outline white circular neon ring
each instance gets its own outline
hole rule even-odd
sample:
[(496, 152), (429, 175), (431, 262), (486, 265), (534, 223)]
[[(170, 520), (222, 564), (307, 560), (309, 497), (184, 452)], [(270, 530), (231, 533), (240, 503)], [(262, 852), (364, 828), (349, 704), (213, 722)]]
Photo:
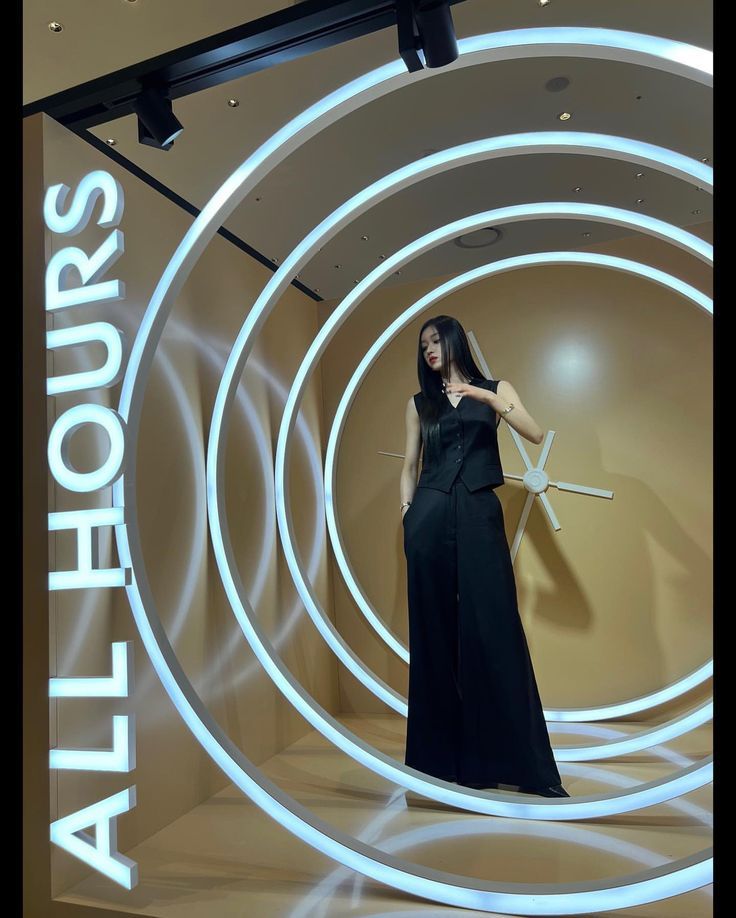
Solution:
[[(686, 180), (692, 180), (708, 190), (712, 189), (712, 168), (673, 151), (621, 137), (584, 133), (542, 132), (487, 138), (447, 149), (397, 170), (362, 190), (323, 221), (284, 262), (284, 271), (298, 271), (310, 255), (343, 225), (349, 217), (368, 209), (371, 204), (408, 185), (450, 166), (462, 165), (482, 159), (522, 152), (586, 152), (594, 155), (613, 156), (652, 166)], [(315, 625), (338, 658), (371, 692), (399, 713), (406, 715), (406, 700), (366, 668), (345, 643), (320, 606), (289, 544), (285, 549), (297, 588)], [(609, 717), (644, 709), (677, 697), (709, 677), (712, 671), (712, 660), (668, 687), (647, 696), (598, 710)], [(672, 229), (668, 224), (647, 217), (637, 227), (680, 245), (710, 261), (713, 248), (691, 234)], [(341, 561), (334, 528), (335, 515), (330, 485), (326, 489), (326, 512), (331, 538)], [(595, 213), (588, 209), (577, 214), (594, 219), (616, 219), (616, 209), (597, 206)], [(589, 709), (571, 709), (563, 713), (563, 720), (585, 719)], [(269, 311), (268, 286), (252, 311)], [(240, 362), (244, 366), (248, 342), (241, 335), (233, 350), (241, 348), (244, 355)], [(360, 607), (375, 627), (381, 625), (366, 607)], [(288, 523), (281, 525), (283, 514), (279, 516), (281, 532), (286, 532), (286, 541), (291, 541)], [(233, 382), (243, 368), (230, 365), (225, 372), (232, 371)], [(343, 316), (342, 304), (325, 325), (331, 329), (334, 315)], [(524, 205), (531, 216), (537, 216), (536, 205)], [(495, 217), (508, 216), (508, 208), (491, 214)], [(341, 569), (350, 588), (347, 563)], [(454, 225), (458, 232), (466, 231), (458, 220)], [(401, 263), (393, 259), (386, 263), (395, 268)], [(430, 234), (412, 245), (423, 245)], [(650, 277), (661, 282), (661, 277), (655, 273)], [(698, 304), (707, 308), (701, 297)], [(280, 491), (277, 481), (276, 492), (278, 498)], [(210, 443), (215, 439), (211, 432)]]
[[(621, 155), (639, 162), (645, 160), (680, 177), (693, 179), (707, 187), (712, 186), (712, 170), (693, 160), (659, 147), (605, 135), (568, 135), (561, 142), (559, 133), (537, 135), (529, 134), (486, 139), (446, 150), (397, 171), (361, 191), (321, 223), (282, 265), (284, 272), (298, 271), (302, 265), (347, 219), (390, 192), (439, 170), (448, 162), (457, 165), (488, 156), (508, 154), (509, 150), (538, 151), (542, 149), (600, 152), (594, 143), (600, 141), (605, 155)], [(542, 205), (527, 205), (488, 212), (480, 217), (485, 221), (520, 219), (526, 216), (582, 216), (596, 220), (617, 221), (673, 242), (705, 260), (711, 260), (713, 248), (695, 236), (657, 220), (604, 206), (546, 203)], [(312, 620), (335, 654), (370, 691), (399, 713), (406, 714), (406, 700), (365, 668), (343, 640), (317, 602), (292, 547), (288, 521), (283, 511), (277, 513), (286, 555), (296, 586)], [(244, 324), (224, 373), (213, 414), (208, 461), (208, 470), (219, 461), (218, 437), (222, 436), (220, 424), (234, 395), (235, 385), (247, 358), (249, 325), (254, 314), (269, 314), (269, 304), (277, 294), (275, 276), (269, 299), (269, 284)], [(330, 317), (310, 349), (315, 361), (321, 354), (316, 342), (324, 341), (338, 315), (342, 320), (349, 308), (355, 308), (355, 297), (370, 282), (367, 278)], [(402, 251), (407, 258), (428, 248), (448, 227), (425, 236)], [(655, 694), (672, 698), (693, 686), (693, 673)], [(221, 532), (227, 533), (217, 509), (211, 515), (215, 546), (228, 541)], [(369, 278), (379, 278), (404, 262), (398, 256), (393, 256)], [(451, 224), (450, 234), (470, 231), (476, 227), (465, 219)], [(277, 471), (276, 494), (278, 512), (283, 507), (283, 473)], [(326, 498), (328, 524), (334, 513), (328, 492)], [(703, 678), (707, 678), (710, 662), (696, 672)], [(221, 498), (216, 486), (208, 488), (208, 494)], [(287, 400), (285, 417), (295, 416)], [(284, 442), (286, 424), (282, 423), (280, 443)], [(565, 715), (570, 718), (581, 716), (574, 710)], [(277, 470), (280, 466), (277, 450)]]
[[(459, 290), (488, 277), (524, 267), (546, 264), (563, 265), (572, 264), (605, 267), (640, 276), (659, 284), (683, 296), (712, 315), (713, 310), (712, 299), (683, 281), (652, 267), (627, 259), (596, 253), (570, 251), (566, 252), (546, 252), (510, 257), (477, 267), (453, 278), (425, 294), (396, 318), (378, 338), (360, 362), (346, 386), (336, 409), (327, 444), (324, 476), (327, 522), (334, 554), (345, 584), (368, 623), (385, 643), (405, 662), (409, 662), (409, 650), (391, 631), (366, 597), (353, 570), (344, 547), (335, 502), (337, 454), (348, 413), (356, 393), (374, 362), (395, 337), (419, 314)], [(712, 673), (712, 660), (670, 686), (631, 701), (582, 709), (545, 709), (545, 719), (558, 722), (575, 722), (607, 719), (629, 715), (668, 701), (706, 679)]]
[[(395, 270), (416, 256), (448, 240), (488, 225), (511, 222), (540, 216), (557, 218), (580, 217), (629, 227), (668, 240), (706, 262), (712, 262), (712, 246), (690, 233), (653, 218), (608, 206), (562, 202), (539, 202), (500, 208), (467, 216), (438, 228), (413, 241), (378, 265), (339, 304), (320, 328), (297, 371), (284, 407), (275, 457), (275, 487), (277, 516), (285, 557), (298, 591), (311, 618), (338, 657), (362, 683), (388, 704), (406, 706), (406, 700), (369, 670), (341, 637), (322, 609), (305, 574), (293, 540), (288, 488), (290, 436), (296, 422), (300, 403), (314, 368), (336, 331), (367, 295)], [(222, 452), (219, 447), (227, 430), (227, 410), (217, 408), (227, 404), (227, 393), (234, 391), (241, 371), (236, 348), (244, 341), (239, 337), (221, 379), (210, 428), (208, 458), (208, 495), (218, 494), (219, 503), (209, 502), (210, 526), (219, 565), (218, 547), (232, 554), (225, 514), (218, 507), (223, 505)], [(649, 736), (679, 735), (708, 720), (711, 715), (710, 702), (693, 712), (631, 738), (631, 750), (650, 746)], [(297, 699), (287, 686), (282, 690), (303, 715), (324, 734), (322, 718), (306, 705), (306, 691)], [(228, 572), (237, 592), (237, 600), (230, 598), (236, 618), (252, 617), (246, 610), (247, 601), (236, 571), (231, 568)], [(575, 761), (578, 749), (555, 749), (555, 757)], [(329, 215), (310, 237), (317, 236), (312, 245), (316, 248), (323, 239), (319, 232), (321, 226), (332, 224), (333, 217)], [(618, 744), (603, 743), (598, 748), (601, 757), (617, 754), (609, 748)], [(352, 735), (345, 729), (342, 749), (350, 755)], [(590, 750), (580, 750), (581, 757), (592, 758), (595, 754)], [(325, 493), (325, 505), (329, 513), (332, 494)], [(364, 191), (355, 196), (362, 199)]]
[[(519, 134), (488, 138), (444, 150), (395, 171), (359, 192), (329, 216), (294, 250), (281, 267), (286, 275), (299, 271), (308, 258), (351, 218), (387, 195), (452, 164), (456, 166), (512, 152), (582, 152), (628, 159), (638, 163), (646, 163), (684, 179), (688, 179), (712, 189), (712, 168), (663, 148), (623, 138), (585, 133), (566, 135), (554, 132), (539, 134)], [(296, 586), (312, 620), (339, 660), (378, 698), (406, 717), (406, 699), (368, 670), (347, 645), (320, 606), (292, 546), (290, 523), (283, 510), (283, 481), (277, 449), (276, 501), (279, 525), (286, 557)], [(696, 236), (655, 219), (604, 206), (545, 202), (486, 212), (481, 218), (488, 221), (543, 216), (580, 216), (608, 222), (622, 220), (622, 224), (652, 234), (680, 246), (707, 261), (712, 261), (712, 247)], [(221, 418), (227, 413), (250, 347), (248, 326), (253, 316), (268, 315), (279, 292), (276, 275), (258, 299), (242, 330), (221, 380), (220, 393), (225, 390), (223, 401), (216, 399), (209, 439), (208, 470), (219, 461), (219, 445)], [(309, 355), (316, 361), (328, 343), (327, 331), (335, 332), (334, 323), (357, 304), (354, 298), (369, 282), (366, 278), (326, 321), (303, 363), (304, 373), (310, 373)], [(658, 703), (677, 697), (711, 675), (712, 661), (650, 697)], [(429, 248), (442, 231), (436, 230), (402, 250), (402, 258), (394, 255), (369, 277), (381, 279), (381, 272), (387, 265), (394, 269), (404, 263), (403, 254), (408, 258)], [(227, 530), (216, 507), (213, 525), (215, 546), (227, 541)], [(451, 233), (468, 232), (477, 227), (466, 219), (451, 223)], [(329, 488), (325, 496), (328, 525), (335, 518)], [(641, 698), (618, 706), (644, 709)], [(566, 712), (566, 719), (582, 717), (575, 709)], [(282, 423), (279, 443), (285, 443), (286, 425)], [(295, 416), (287, 399), (285, 417)], [(217, 486), (207, 491), (221, 501)], [(555, 213), (556, 208), (565, 208), (564, 213)], [(320, 350), (316, 342), (325, 342)]]
[[(112, 486), (117, 505), (126, 506), (126, 524), (115, 528), (122, 563), (131, 567), (132, 581), (125, 588), (141, 638), (161, 682), (188, 727), (229, 778), (267, 813), (299, 837), (345, 865), (389, 885), (435, 901), (487, 910), (509, 910), (519, 914), (575, 914), (593, 909), (604, 910), (649, 902), (691, 890), (712, 881), (712, 848), (664, 866), (600, 883), (540, 885), (487, 883), (409, 864), (361, 843), (324, 823), (275, 786), (242, 754), (214, 720), (183, 671), (164, 632), (147, 580), (140, 544), (135, 503), (135, 450), (131, 450), (129, 472)], [(132, 349), (121, 394), (121, 412), (136, 435), (139, 427), (144, 390), (158, 340), (176, 297), (198, 257), (222, 223), (263, 175), (293, 149), (329, 123), (364, 103), (408, 82), (403, 63), (397, 61), (343, 87), (294, 119), (268, 141), (229, 178), (195, 220), (179, 246), (151, 298)], [(538, 29), (478, 36), (458, 42), (461, 65), (530, 54), (598, 57), (644, 64), (710, 84), (711, 55), (703, 49), (655, 37), (598, 29)], [(549, 818), (557, 809), (562, 819), (567, 805), (562, 798), (523, 806), (530, 818)], [(686, 770), (675, 779), (681, 794), (690, 779), (700, 786), (702, 770), (711, 771), (707, 762)], [(648, 795), (657, 782), (638, 789)], [(426, 784), (407, 774), (410, 785)], [(525, 818), (517, 804), (513, 815)], [(460, 796), (440, 788), (449, 798)], [(423, 72), (426, 79), (434, 75), (432, 70)]]

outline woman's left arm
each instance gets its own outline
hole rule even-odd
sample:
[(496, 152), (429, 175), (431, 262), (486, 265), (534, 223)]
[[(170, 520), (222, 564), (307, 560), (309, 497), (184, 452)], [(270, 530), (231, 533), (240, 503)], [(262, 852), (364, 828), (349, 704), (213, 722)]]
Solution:
[[(489, 403), (496, 413), (501, 417), (523, 437), (536, 444), (541, 444), (544, 438), (544, 432), (534, 419), (525, 408), (518, 394), (510, 382), (504, 379), (499, 381), (497, 388), (497, 393), (488, 390)], [(501, 413), (511, 404), (515, 406), (506, 414)]]

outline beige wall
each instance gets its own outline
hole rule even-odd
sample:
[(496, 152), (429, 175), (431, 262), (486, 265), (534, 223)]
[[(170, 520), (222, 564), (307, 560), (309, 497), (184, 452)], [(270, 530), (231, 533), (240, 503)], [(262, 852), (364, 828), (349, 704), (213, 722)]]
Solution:
[[(457, 317), (477, 338), (494, 378), (508, 378), (543, 429), (556, 431), (546, 470), (551, 478), (614, 491), (613, 501), (548, 490), (562, 529), (555, 533), (538, 500), (533, 507), (515, 564), (520, 609), (545, 706), (575, 707), (627, 699), (662, 687), (704, 663), (711, 654), (712, 572), (712, 320), (704, 311), (664, 288), (628, 274), (593, 267), (541, 266), (504, 274), (463, 289), (416, 318), (377, 359), (355, 397), (342, 439), (336, 499), (346, 548), (366, 596), (397, 636), (407, 643), (406, 577), (399, 503), (401, 460), (378, 454), (381, 450), (404, 455), (406, 399), (419, 388), (416, 373), (417, 332), (426, 318), (443, 312)], [(326, 429), (351, 373), (375, 339), (400, 312), (448, 278), (440, 277), (375, 292), (341, 328), (322, 359)], [(335, 612), (338, 629), (377, 675), (405, 693), (408, 672), (365, 622), (335, 571)], [(590, 249), (649, 263), (709, 293), (710, 269), (682, 251), (647, 237), (636, 236)], [(340, 667), (341, 707), (347, 711), (381, 711), (382, 705)], [(509, 542), (513, 539), (524, 498), (519, 482), (508, 482), (499, 489)], [(499, 438), (505, 473), (523, 474), (524, 465), (504, 421)], [(703, 224), (692, 231), (710, 241), (712, 226)], [(542, 447), (523, 441), (534, 462)], [(319, 304), (322, 323), (336, 303)], [(693, 704), (709, 690), (708, 685), (688, 697)]]
[[(225, 358), (247, 311), (270, 276), (270, 272), (218, 234), (194, 270), (174, 308), (148, 383), (138, 448), (138, 506), (146, 567), (161, 618), (184, 670), (229, 736), (258, 764), (294, 741), (309, 729), (261, 669), (231, 614), (208, 541), (204, 484), (204, 454), (211, 410)], [(123, 589), (63, 591), (50, 596), (48, 675), (102, 675), (109, 673), (111, 640), (134, 641), (136, 686), (129, 701), (60, 700), (50, 704), (50, 743), (62, 747), (104, 747), (111, 743), (111, 714), (133, 712), (137, 719), (137, 768), (128, 776), (65, 771), (51, 772), (50, 818), (58, 818), (135, 782), (138, 806), (119, 820), (119, 842), (122, 852), (204, 800), (228, 783), (182, 722), (155, 675), (140, 642)], [(245, 373), (228, 447), (227, 490), (231, 528), (240, 572), (260, 620), (293, 672), (327, 710), (337, 710), (337, 672), (324, 645), (302, 609), (281, 557), (272, 498), (272, 468), (279, 422), (288, 384), (317, 329), (316, 303), (290, 287), (267, 323)], [(63, 181), (73, 189), (89, 170), (103, 168), (118, 178), (125, 191), (125, 211), (119, 227), (125, 238), (125, 251), (108, 276), (122, 279), (127, 287), (124, 302), (75, 307), (55, 314), (54, 327), (97, 320), (113, 321), (132, 338), (163, 268), (193, 220), (183, 211), (46, 116), (43, 120), (43, 187)], [(320, 374), (307, 392), (296, 444), (292, 483), (300, 550), (309, 558), (316, 591), (328, 603), (331, 590), (325, 558), (323, 522), (318, 516), (311, 476), (322, 442)], [(49, 354), (49, 372), (57, 375), (99, 365), (101, 352), (88, 345)], [(54, 846), (51, 853), (54, 896), (87, 875), (87, 868)], [(109, 505), (110, 491), (78, 496), (50, 482), (49, 509), (60, 510)], [(83, 431), (72, 440), (72, 460), (79, 469), (89, 469), (105, 447)], [(77, 556), (71, 533), (58, 533), (49, 543), (57, 569), (73, 568)], [(72, 243), (92, 252), (107, 235), (92, 222)], [(59, 413), (87, 397), (79, 393), (48, 400), (48, 427)], [(117, 405), (118, 387), (92, 394), (92, 400)], [(38, 324), (43, 297), (26, 302), (27, 316)], [(31, 274), (39, 288), (43, 275), (38, 249)], [(47, 237), (46, 260), (66, 243)], [(36, 471), (46, 466), (45, 446), (32, 457)], [(107, 543), (110, 553), (100, 564), (115, 564), (115, 549)]]

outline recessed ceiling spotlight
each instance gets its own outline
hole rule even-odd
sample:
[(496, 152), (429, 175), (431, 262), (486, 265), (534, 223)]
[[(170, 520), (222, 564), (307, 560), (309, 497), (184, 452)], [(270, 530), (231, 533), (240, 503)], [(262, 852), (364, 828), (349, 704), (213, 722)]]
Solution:
[(227, 102), (227, 106), (234, 108), (239, 106), (239, 100), (238, 100), (234, 98), (230, 98)]
[(262, 201), (260, 196), (256, 196), (255, 200), (258, 202)]
[(278, 263), (278, 258), (274, 258), (276, 257), (272, 258), (272, 260), (274, 263)]
[(639, 204), (644, 203), (644, 199), (642, 198), (637, 198), (635, 202), (637, 204)]
[(394, 272), (395, 275), (399, 275), (401, 274), (401, 270), (398, 270)]
[(299, 274), (301, 273), (297, 273), (295, 276), (296, 279), (299, 279), (301, 275)]
[(700, 209), (696, 209), (691, 211), (692, 214), (695, 215), (701, 214), (702, 211)]
[(319, 287), (315, 287), (314, 290), (314, 292), (320, 292), (320, 288)]
[(362, 235), (361, 236), (361, 240), (366, 241), (369, 239), (369, 236), (365, 234), (364, 234)]
[(582, 236), (586, 237), (590, 237), (592, 232), (586, 231), (582, 233)]
[(644, 173), (642, 172), (639, 172), (635, 173), (635, 178), (638, 179), (642, 177), (643, 177)]
[(638, 95), (636, 95), (635, 98), (638, 102), (640, 100), (644, 97), (640, 94)]
[(339, 269), (343, 266), (340, 264), (335, 264), (334, 267), (335, 269)]
[(708, 158), (707, 156), (701, 158), (701, 162), (706, 163), (710, 162), (709, 156)]
[(549, 79), (545, 84), (545, 88), (550, 92), (558, 92), (562, 91), (568, 87), (570, 82), (569, 78), (562, 76), (558, 76)]
[(576, 186), (574, 187), (573, 187), (572, 191), (576, 193), (580, 192), (582, 190), (581, 186)]
[(486, 227), (461, 235), (453, 240), (454, 244), (461, 248), (468, 249), (474, 249), (488, 246), (497, 242), (501, 236), (501, 231), (494, 227)]
[(353, 281), (354, 284), (358, 284), (360, 282), (357, 279)]
[(545, 7), (549, 4), (550, 0), (537, 0), (539, 6), (541, 7)]
[(112, 146), (116, 145), (117, 143), (116, 139), (112, 138), (107, 138), (105, 142), (109, 145)]
[(379, 255), (379, 260), (383, 260), (387, 257), (383, 254)]
[(56, 21), (49, 21), (48, 26), (49, 30), (55, 33), (59, 33), (59, 32), (63, 31), (63, 26), (60, 22)]
[(573, 115), (569, 112), (562, 112), (557, 115), (558, 119), (562, 121), (566, 121), (570, 119)]

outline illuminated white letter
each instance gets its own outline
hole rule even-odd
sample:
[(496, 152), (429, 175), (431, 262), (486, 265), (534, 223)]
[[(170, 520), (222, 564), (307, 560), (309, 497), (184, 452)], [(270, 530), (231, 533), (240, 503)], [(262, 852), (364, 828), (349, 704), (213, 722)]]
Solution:
[(85, 770), (115, 772), (128, 772), (136, 768), (135, 725), (135, 715), (113, 715), (113, 745), (111, 749), (72, 749), (54, 748), (50, 750), (50, 769), (69, 770)]
[[(136, 788), (133, 786), (52, 823), (50, 827), (50, 840), (129, 891), (138, 884), (138, 865), (132, 860), (119, 853), (117, 849), (117, 817), (131, 810), (136, 804)], [(95, 825), (95, 838), (82, 830)]]
[(124, 586), (130, 582), (130, 568), (99, 569), (99, 539), (92, 539), (92, 529), (104, 526), (122, 525), (124, 521), (124, 510), (121, 506), (49, 513), (49, 531), (77, 529), (77, 544), (78, 566), (76, 570), (64, 571), (54, 571), (49, 573), (49, 590)]
[(95, 170), (84, 177), (80, 182), (68, 211), (64, 216), (58, 211), (65, 206), (70, 189), (64, 183), (50, 186), (47, 190), (44, 200), (43, 210), (46, 226), (54, 233), (73, 236), (82, 231), (87, 225), (97, 199), (101, 194), (104, 199), (102, 213), (97, 222), (99, 226), (105, 227), (116, 226), (120, 221), (124, 207), (124, 194), (122, 186), (110, 173), (102, 170)]
[(119, 382), (123, 372), (122, 363), (124, 332), (107, 322), (94, 322), (79, 326), (74, 326), (47, 331), (46, 342), (49, 350), (78, 344), (91, 341), (98, 341), (106, 345), (107, 357), (103, 366), (95, 370), (85, 371), (49, 378), (47, 382), (47, 395), (53, 396), (63, 393), (92, 388), (110, 387)]
[(52, 677), (49, 681), (49, 697), (65, 697), (69, 698), (92, 697), (128, 697), (133, 686), (133, 641), (125, 641), (112, 643), (112, 677)]
[[(106, 300), (121, 300), (125, 294), (125, 284), (118, 279), (95, 283), (124, 251), (124, 243), (123, 234), (116, 228), (91, 257), (78, 247), (67, 247), (54, 254), (48, 263), (45, 276), (46, 294), (46, 309), (50, 311), (90, 302)], [(83, 285), (62, 290), (62, 285), (67, 283), (69, 274), (74, 267), (78, 273)]]
[[(124, 472), (125, 444), (124, 421), (117, 411), (104, 405), (94, 404), (80, 404), (69, 409), (57, 418), (49, 435), (48, 448), (48, 462), (51, 473), (60, 485), (74, 492), (89, 492), (101, 489), (115, 481)], [(108, 435), (110, 443), (109, 453), (105, 462), (96, 470), (89, 472), (79, 472), (70, 465), (69, 446), (73, 433), (84, 424), (95, 424), (103, 428)]]

